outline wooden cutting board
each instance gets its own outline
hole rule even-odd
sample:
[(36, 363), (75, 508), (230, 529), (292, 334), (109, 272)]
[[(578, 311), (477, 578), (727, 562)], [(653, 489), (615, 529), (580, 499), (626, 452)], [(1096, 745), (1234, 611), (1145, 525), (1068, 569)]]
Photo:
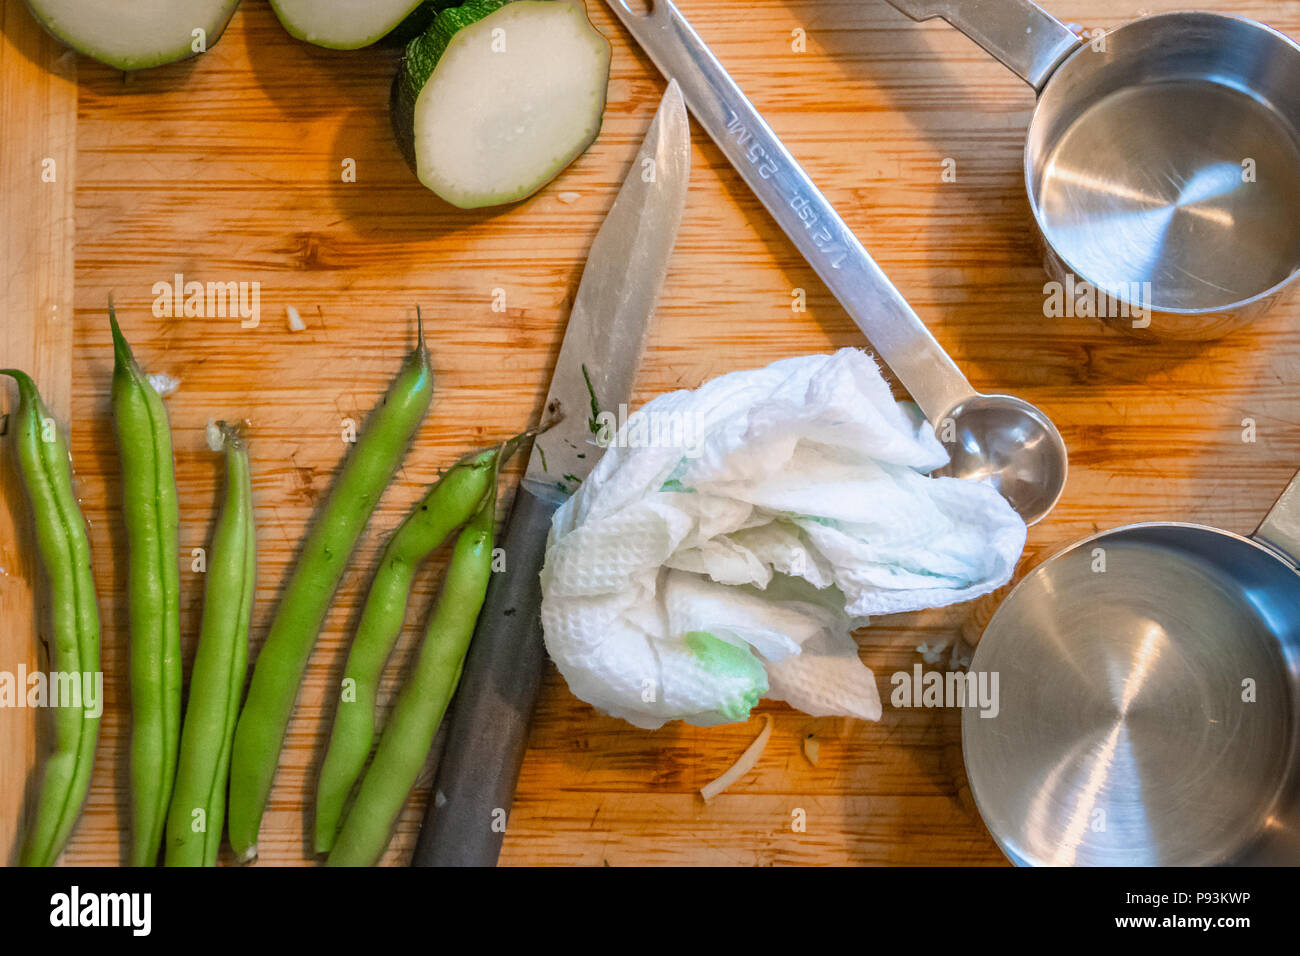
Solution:
[[(0, 368), (21, 367), (39, 380), (46, 404), (62, 420), (68, 420), (72, 392), (74, 203), (75, 199), (76, 57), (46, 35), (19, 0), (0, 0), (0, 261), (5, 285), (0, 290)], [(28, 515), (7, 442), (0, 441), (0, 622), (0, 670), (30, 672), (46, 666), (41, 646), (47, 639), (46, 622), (37, 598), (37, 568), (30, 546)], [(43, 726), (32, 709), (0, 710), (0, 862), (15, 856), (17, 823), (22, 816)], [(0, 435), (12, 394), (7, 380), (0, 392)]]
[[(169, 401), (182, 505), (183, 630), (189, 667), (203, 586), (188, 557), (209, 538), (220, 466), (201, 439), (209, 417), (249, 418), (260, 536), (255, 642), (260, 642), (287, 566), (345, 450), (341, 430), (376, 402), (412, 341), (414, 306), (422, 306), (439, 379), (435, 407), (359, 549), (312, 659), (261, 835), (262, 863), (305, 864), (309, 808), (347, 642), (382, 540), (439, 469), (465, 450), (522, 429), (538, 414), (587, 248), (646, 130), (664, 83), (598, 0), (587, 0), (593, 22), (615, 45), (608, 109), (599, 142), (543, 193), (509, 209), (463, 213), (445, 206), (415, 183), (390, 140), (386, 105), (397, 54), (383, 49), (334, 54), (292, 41), (263, 2), (246, 2), (217, 46), (197, 60), (128, 76), (81, 58), (76, 102), (75, 339), (32, 351), (22, 319), (69, 294), (64, 193), (35, 193), (15, 133), (72, 143), (67, 69), (11, 0), (5, 0), (1, 149), (4, 195), (6, 207), (5, 359), (32, 361), (58, 412), (70, 412), (73, 452), (94, 547), (103, 616), (107, 704), (91, 795), (66, 862), (119, 864), (126, 823), (127, 695), (119, 482), (107, 406), (111, 360), (105, 305), (111, 291), (141, 363), (180, 381)], [(1053, 415), (1071, 449), (1071, 479), (1058, 509), (1031, 532), (1025, 568), (1082, 534), (1144, 518), (1201, 521), (1248, 533), (1300, 463), (1295, 381), (1300, 377), (1300, 306), (1283, 307), (1255, 328), (1209, 346), (1135, 343), (1085, 318), (1048, 320), (1019, 168), (1032, 93), (966, 39), (940, 23), (916, 25), (880, 0), (749, 0), (681, 0), (684, 11), (978, 387), (1021, 394)], [(958, 711), (886, 708), (880, 723), (813, 719), (773, 703), (774, 736), (756, 769), (708, 807), (696, 792), (747, 747), (760, 723), (703, 729), (679, 725), (648, 733), (594, 712), (548, 670), (503, 851), (503, 864), (1001, 863), (1003, 859), (974, 812), (962, 769)], [(864, 344), (860, 335), (698, 127), (688, 209), (637, 387), (636, 400), (792, 355)], [(889, 675), (919, 662), (918, 645), (950, 641), (993, 606), (882, 617), (859, 634), (862, 655), (887, 695)], [(18, 498), (9, 482), (0, 509), (0, 667), (34, 659), (28, 565), (13, 537)], [(244, 329), (237, 318), (155, 316), (155, 286), (179, 274), (187, 281), (260, 283), (260, 324)], [(11, 844), (34, 723), (27, 711), (0, 711), (0, 846)], [(1091, 29), (1187, 5), (1174, 0), (1075, 0), (1052, 11)], [(1221, 0), (1216, 5), (1300, 36), (1300, 1)], [(384, 700), (412, 650), (441, 572), (441, 559), (421, 577)], [(403, 815), (385, 862), (408, 859), (428, 792), (427, 774)], [(284, 315), (293, 305), (310, 327), (291, 333)], [(802, 753), (808, 733), (821, 743), (816, 767)], [(14, 241), (34, 243), (26, 259), (13, 254)]]

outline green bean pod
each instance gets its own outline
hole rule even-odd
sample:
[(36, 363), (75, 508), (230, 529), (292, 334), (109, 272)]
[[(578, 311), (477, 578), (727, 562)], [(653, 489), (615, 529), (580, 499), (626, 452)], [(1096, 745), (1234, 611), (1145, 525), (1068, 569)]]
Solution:
[(459, 534), (440, 594), (432, 614), (413, 669), (400, 690), (373, 757), (327, 861), (332, 866), (371, 866), (378, 862), (389, 841), (394, 824), (428, 756), (438, 728), (456, 688), (491, 575), (496, 501), (494, 476), (492, 487), (476, 514)]
[(421, 330), (419, 345), (408, 358), (384, 400), (364, 426), (306, 540), (284, 588), (266, 638), (255, 664), (246, 700), (237, 724), (232, 753), (228, 815), (229, 837), (237, 858), (243, 863), (256, 858), (258, 832), (278, 764), (282, 744), (310, 655), (338, 584), (365, 525), (396, 470), (432, 399), (433, 373)]
[(493, 480), (500, 448), (493, 448), (456, 463), (441, 477), (389, 538), (363, 607), (344, 670), (344, 691), (339, 702), (317, 788), (314, 847), (318, 854), (328, 853), (333, 846), (345, 803), (365, 765), (373, 743), (375, 701), (382, 670), (401, 631), (416, 568), (453, 530), (472, 518)]
[(179, 519), (170, 430), (164, 403), (135, 360), (109, 306), (115, 357), (111, 401), (122, 473), (122, 503), (127, 541), (128, 664), (131, 702), (130, 776), (132, 828), (128, 858), (130, 866), (154, 866), (158, 860), (175, 773), (180, 734), (182, 675), (179, 629)]
[(178, 758), (176, 780), (167, 822), (165, 861), (167, 866), (215, 866), (222, 836), (231, 745), (247, 668), (249, 630), (256, 588), (255, 530), (248, 448), (236, 429), (221, 423), (209, 429), (219, 429), (220, 445), (226, 455), (226, 485), (224, 503), (213, 534), (199, 639), (192, 670)]
[(51, 632), (49, 670), (79, 683), (79, 705), (51, 707), (54, 733), (52, 750), (45, 762), (34, 812), (20, 849), (19, 861), (22, 866), (51, 866), (58, 858), (73, 828), (87, 794), (100, 725), (99, 709), (103, 701), (93, 706), (85, 698), (86, 682), (100, 672), (100, 626), (86, 525), (73, 488), (70, 456), (67, 444), (29, 376), (19, 370), (0, 370), (17, 382), (20, 404), (10, 420), (16, 448), (17, 468), (33, 513), (37, 556), (48, 583)]

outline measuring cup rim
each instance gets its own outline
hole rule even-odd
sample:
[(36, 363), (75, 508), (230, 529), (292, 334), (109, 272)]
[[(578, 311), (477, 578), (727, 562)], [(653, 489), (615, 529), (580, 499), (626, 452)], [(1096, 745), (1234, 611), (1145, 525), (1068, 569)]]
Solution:
[[(1064, 555), (1090, 543), (1127, 531), (1146, 528), (1174, 528), (1206, 532), (1231, 538), (1256, 549), (1281, 564), (1300, 577), (1300, 569), (1288, 557), (1254, 537), (1195, 522), (1163, 521), (1147, 521), (1130, 523), (1094, 533), (1062, 546), (1036, 565), (1018, 582), (1001, 602), (985, 627), (980, 641), (975, 647), (968, 669), (969, 673), (979, 673), (981, 652), (988, 646), (982, 638), (994, 625), (1019, 592), (1038, 571)], [(979, 789), (971, 773), (970, 735), (967, 730), (967, 722), (981, 719), (969, 709), (962, 714), (962, 756), (967, 775), (971, 778), (970, 794), (980, 816), (1000, 851), (1014, 866), (1025, 867), (1037, 865), (1037, 861), (1023, 856), (1012, 849), (1004, 835), (988, 825), (989, 814), (980, 796)]]
[[(1278, 29), (1256, 19), (1239, 14), (1206, 9), (1191, 9), (1155, 13), (1137, 17), (1113, 27), (1102, 29), (1103, 38), (1137, 26), (1172, 20), (1208, 19), (1235, 22), (1271, 34), (1300, 53), (1300, 43)], [(1058, 61), (1042, 85), (1035, 93), (1035, 116), (1043, 94), (1066, 64), (1087, 52), (1091, 41), (1089, 37), (1080, 35), (1078, 44)], [(1034, 122), (1031, 115), (1030, 126)]]
[[(1199, 317), (1242, 310), (1276, 295), (1300, 279), (1300, 268), (1268, 288), (1236, 301), (1212, 307), (1195, 308), (1161, 307), (1152, 302), (1146, 303), (1134, 302), (1127, 296), (1114, 294), (1097, 283), (1056, 247), (1050, 236), (1034, 187), (1034, 172), (1030, 154), (1030, 132), (1038, 120), (1043, 107), (1043, 99), (1057, 75), (1069, 63), (1088, 52), (1089, 42), (1082, 38), (1080, 43), (1056, 65), (1036, 95), (1035, 103), (1028, 122), (1023, 150), (1023, 169), (1026, 196), (1036, 225), (1045, 243), (1074, 276), (1106, 293), (1109, 297), (1124, 305), (1149, 309), (1153, 312), (1176, 316)], [(1300, 57), (1300, 43), (1274, 27), (1246, 16), (1218, 11), (1196, 9), (1158, 13), (1136, 18), (1104, 31), (1106, 37), (1134, 26), (1164, 20), (1188, 19), (1196, 17), (1233, 21), (1270, 34), (1290, 47)]]
[[(1131, 523), (1096, 532), (1068, 543), (1055, 550), (1026, 573), (1001, 602), (982, 632), (987, 634), (998, 618), (1034, 574), (1066, 554), (1094, 542), (1130, 531), (1154, 528), (1170, 528), (1212, 533), (1234, 539), (1255, 549), (1282, 564), (1300, 577), (1300, 569), (1295, 560), (1251, 535), (1244, 535), (1215, 526), (1192, 522), (1168, 521), (1147, 521)], [(982, 636), (974, 650), (970, 667), (974, 671), (982, 649), (985, 645)]]

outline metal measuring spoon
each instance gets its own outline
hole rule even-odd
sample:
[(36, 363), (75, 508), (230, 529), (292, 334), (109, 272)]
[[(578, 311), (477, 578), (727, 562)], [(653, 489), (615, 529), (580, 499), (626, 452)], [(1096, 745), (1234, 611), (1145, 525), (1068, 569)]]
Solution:
[(626, 0), (606, 0), (666, 78), (677, 79), (690, 110), (815, 270), (912, 396), (949, 450), (951, 462), (940, 474), (985, 481), (997, 488), (1029, 525), (1049, 514), (1064, 488), (1068, 461), (1065, 443), (1048, 417), (1034, 405), (1013, 396), (977, 392), (721, 65), (670, 0), (650, 0), (640, 12)]

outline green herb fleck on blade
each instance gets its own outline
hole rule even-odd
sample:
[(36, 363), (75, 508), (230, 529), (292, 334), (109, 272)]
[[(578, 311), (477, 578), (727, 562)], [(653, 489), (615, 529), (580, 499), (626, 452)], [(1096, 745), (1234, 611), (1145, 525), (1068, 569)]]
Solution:
[(593, 435), (600, 433), (600, 427), (598, 420), (600, 413), (599, 402), (588, 369), (584, 363), (581, 368), (589, 393), (590, 398), (591, 414), (589, 420), (589, 429)]

